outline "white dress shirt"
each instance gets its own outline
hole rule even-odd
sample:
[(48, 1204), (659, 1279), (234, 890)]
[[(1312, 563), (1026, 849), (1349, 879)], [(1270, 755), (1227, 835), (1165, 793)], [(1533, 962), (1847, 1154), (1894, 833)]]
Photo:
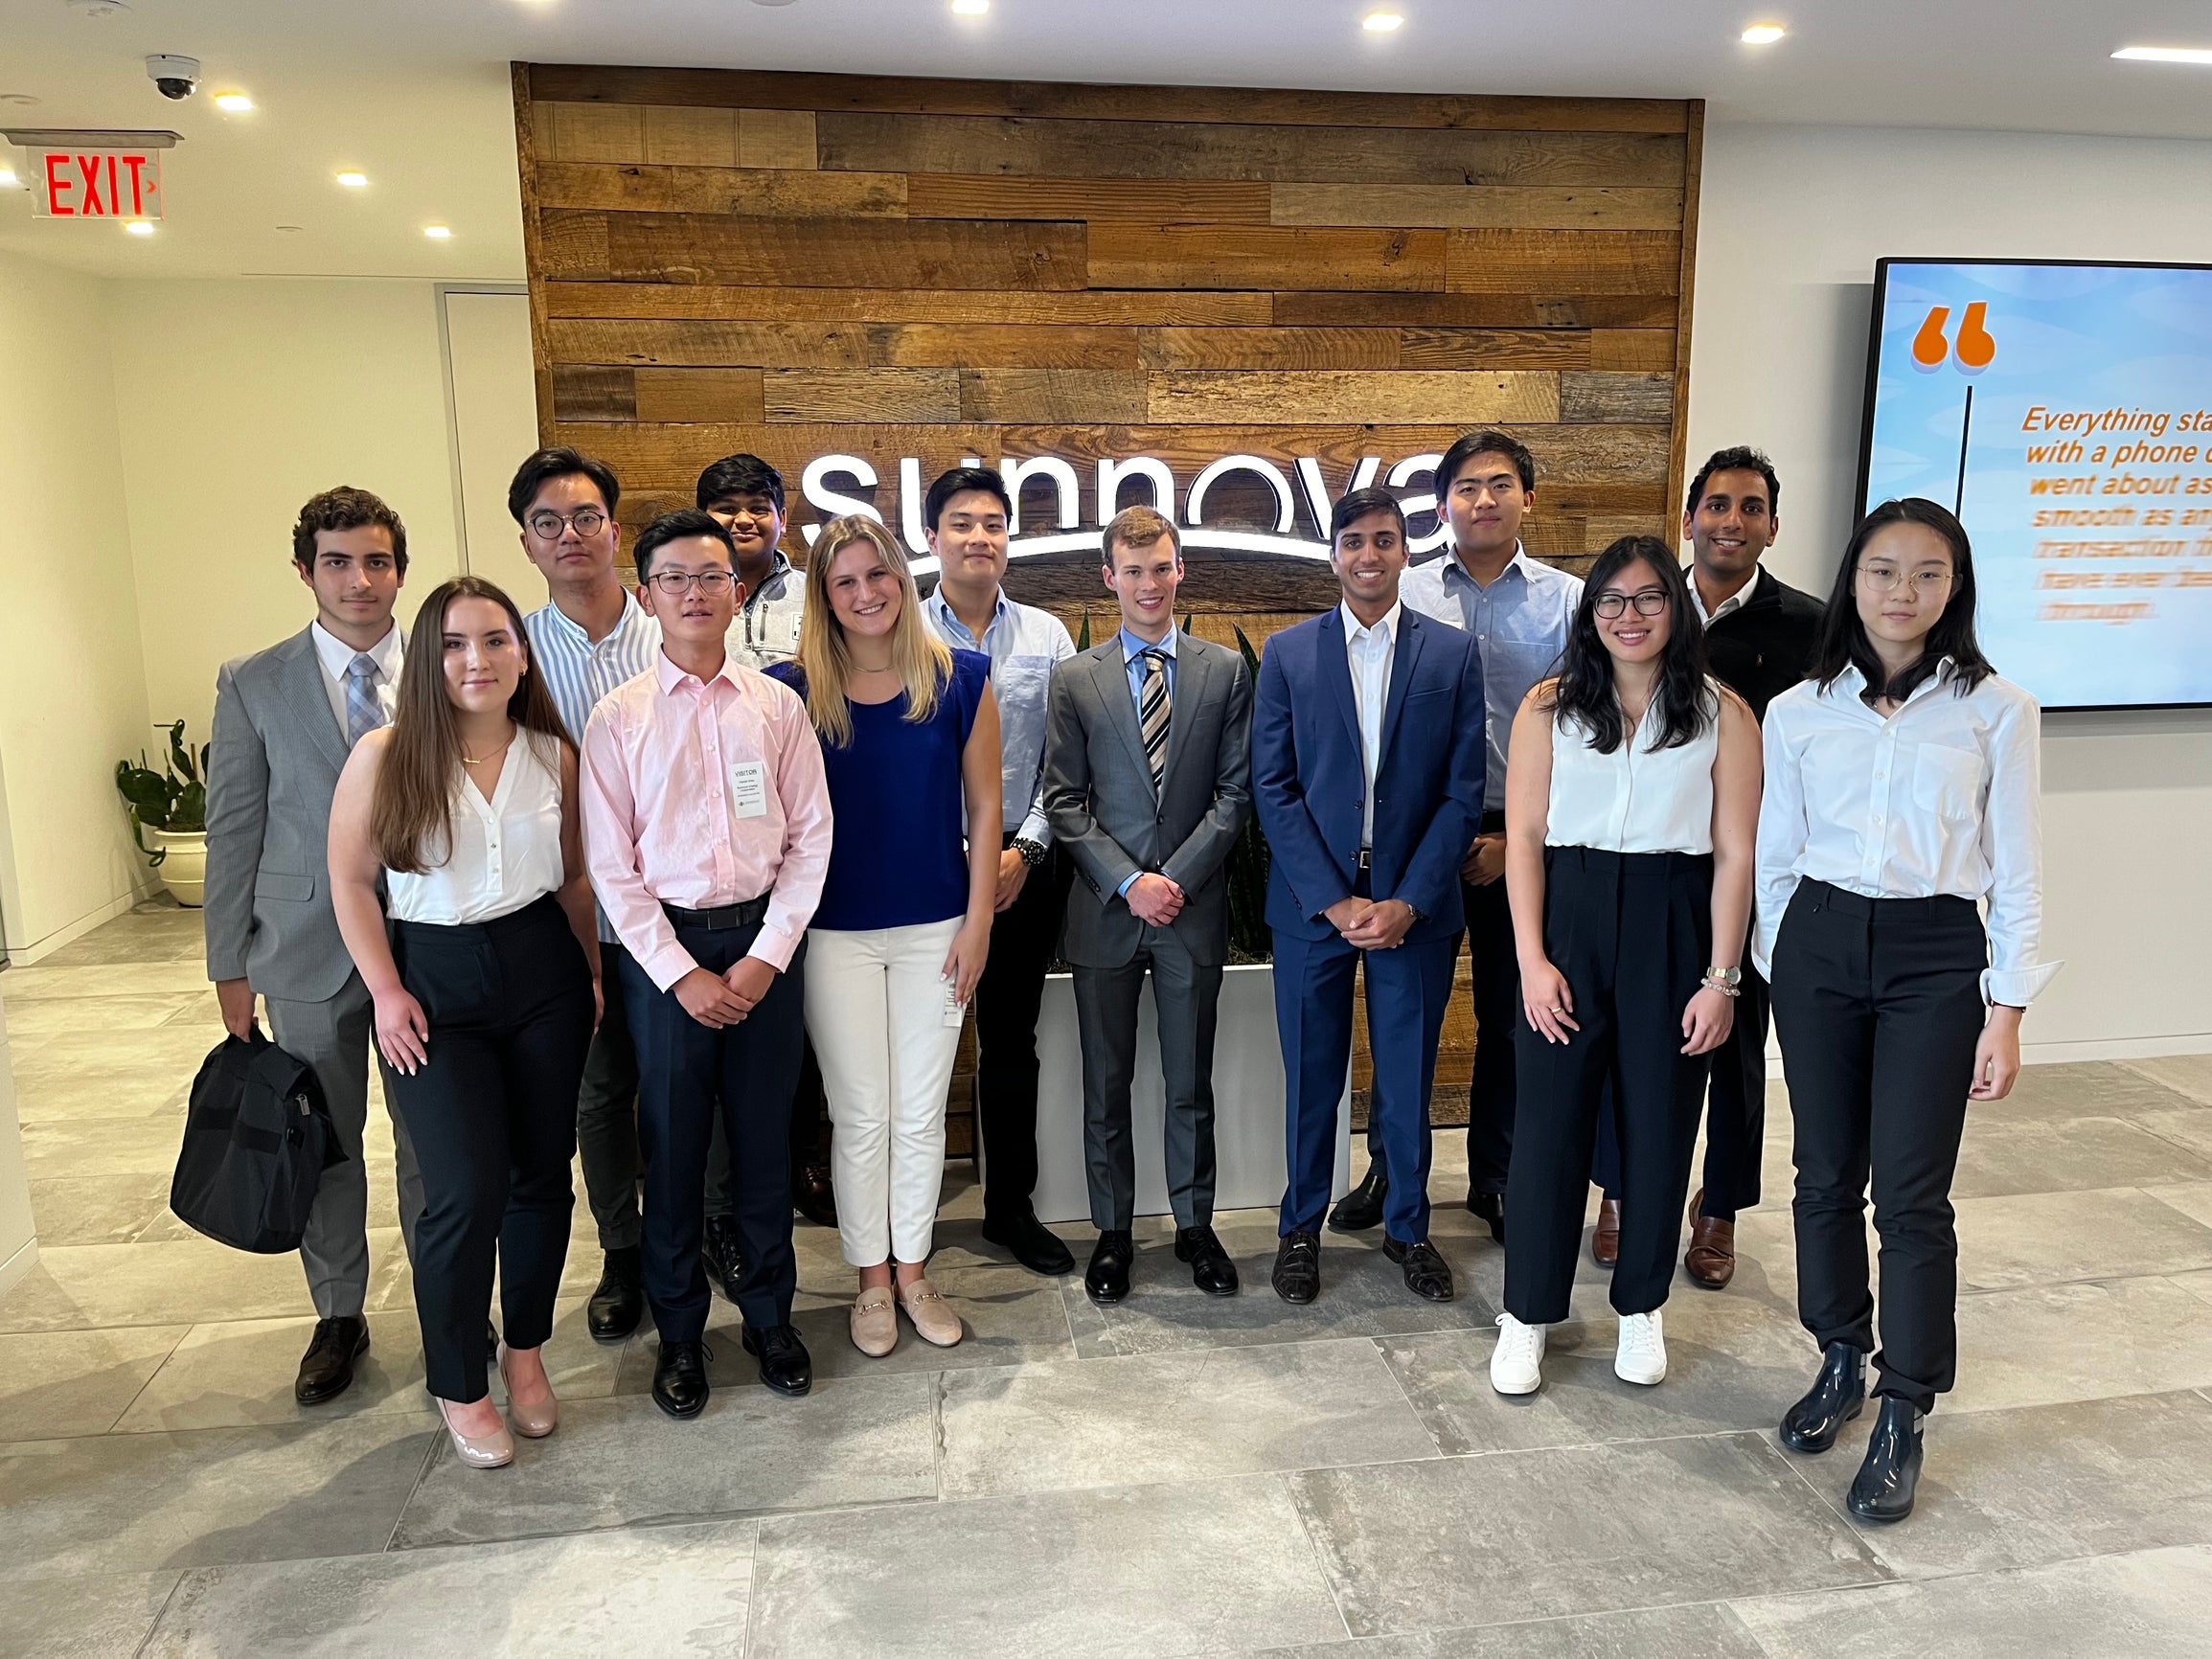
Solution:
[(1589, 744), (1586, 733), (1572, 720), (1555, 722), (1545, 841), (1550, 846), (1579, 846), (1625, 853), (1678, 852), (1708, 855), (1713, 850), (1714, 769), (1718, 748), (1720, 691), (1708, 678), (1714, 718), (1687, 744), (1660, 748), (1665, 716), (1648, 707), (1641, 722), (1608, 754), (1602, 754)]
[(561, 805), (559, 744), (518, 729), (512, 739), (490, 800), (485, 799), (467, 768), (451, 799), (447, 822), (448, 845), (424, 847), (425, 859), (444, 853), (443, 861), (418, 873), (388, 871), (389, 915), (397, 920), (452, 926), (484, 922), (517, 912), (565, 884), (561, 841)]
[[(318, 620), (310, 625), (310, 635), (315, 648), (328, 697), (342, 739), (348, 731), (347, 678), (357, 649), (328, 632)], [(399, 678), (403, 659), (404, 636), (395, 621), (383, 638), (367, 651), (377, 670), (373, 683), (386, 724), (390, 724), (396, 713)]]
[(1365, 785), (1361, 843), (1363, 849), (1372, 848), (1375, 811), (1375, 790), (1380, 757), (1383, 724), (1395, 654), (1395, 641), (1403, 606), (1397, 602), (1372, 628), (1360, 623), (1347, 603), (1340, 602), (1339, 613), (1346, 634), (1347, 658), (1360, 731)]
[(1741, 608), (1757, 584), (1758, 571), (1756, 565), (1746, 581), (1711, 612), (1707, 610), (1693, 569), (1685, 570), (1685, 576), (1700, 624), (1708, 626), (1718, 620)]
[(1765, 779), (1757, 848), (1755, 963), (1767, 974), (1789, 900), (1801, 878), (1814, 878), (1869, 898), (1926, 898), (1945, 894), (1986, 903), (1991, 963), (1981, 978), (1985, 1000), (2024, 1008), (2063, 966), (2042, 958), (2040, 806), (2040, 710), (2027, 692), (1993, 674), (1962, 697), (1957, 693), (1947, 663), (1886, 719), (1860, 700), (1865, 678), (1849, 666), (1829, 689), (1805, 681), (1775, 697), (1764, 724)]

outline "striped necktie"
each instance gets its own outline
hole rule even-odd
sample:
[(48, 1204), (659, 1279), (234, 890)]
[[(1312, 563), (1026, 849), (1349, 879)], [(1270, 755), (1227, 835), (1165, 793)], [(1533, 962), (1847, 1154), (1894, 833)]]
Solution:
[(381, 728), (387, 721), (376, 686), (377, 664), (367, 652), (357, 652), (348, 667), (345, 693), (348, 748), (352, 747), (368, 732)]
[(1145, 660), (1145, 673), (1139, 699), (1140, 731), (1156, 795), (1164, 784), (1171, 716), (1171, 709), (1163, 651), (1153, 648), (1141, 653)]

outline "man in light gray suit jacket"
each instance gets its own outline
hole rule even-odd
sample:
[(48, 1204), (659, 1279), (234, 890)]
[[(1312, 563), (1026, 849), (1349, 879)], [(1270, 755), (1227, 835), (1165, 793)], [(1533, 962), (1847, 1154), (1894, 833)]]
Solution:
[[(294, 568), (315, 596), (318, 616), (306, 631), (220, 670), (208, 770), (208, 860), (203, 919), (208, 968), (228, 1032), (243, 1039), (255, 1029), (255, 993), (264, 1000), (276, 1043), (316, 1072), (347, 1160), (325, 1170), (300, 1252), (319, 1321), (294, 1385), (303, 1405), (332, 1399), (351, 1384), (354, 1362), (369, 1345), (363, 1310), (369, 1273), (366, 1223), (368, 1190), (363, 1149), (374, 1004), (341, 940), (331, 902), (327, 847), (331, 803), (353, 740), (392, 718), (404, 642), (392, 614), (406, 567), (405, 528), (389, 507), (368, 491), (340, 487), (308, 501), (293, 531)], [(422, 1199), (410, 1142), (395, 1114), (401, 1225), (410, 1244)]]
[(1165, 1157), (1178, 1260), (1191, 1264), (1195, 1284), (1209, 1294), (1233, 1295), (1238, 1274), (1211, 1227), (1215, 1172), (1212, 1071), (1217, 1006), (1229, 940), (1224, 864), (1252, 809), (1248, 758), (1252, 682), (1240, 654), (1175, 629), (1173, 603), (1184, 571), (1174, 524), (1151, 508), (1129, 508), (1105, 530), (1105, 581), (1117, 597), (1123, 625), (1109, 641), (1059, 665), (1049, 686), (1044, 808), (1080, 878), (1067, 906), (1063, 950), (1073, 967), (1083, 1066), (1086, 1164), (1093, 1222), (1101, 1234), (1085, 1276), (1086, 1294), (1102, 1305), (1127, 1296), (1133, 1258), (1134, 1174), (1130, 1113), (1140, 992), (1148, 967), (1152, 977), (1166, 1097)]

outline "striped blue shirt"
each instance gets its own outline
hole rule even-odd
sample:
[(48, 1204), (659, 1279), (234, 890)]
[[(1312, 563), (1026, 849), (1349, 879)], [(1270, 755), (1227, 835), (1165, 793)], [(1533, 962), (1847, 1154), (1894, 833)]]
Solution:
[(1064, 625), (1049, 612), (1012, 601), (1001, 590), (983, 638), (979, 642), (954, 613), (938, 589), (923, 603), (924, 620), (949, 647), (985, 652), (992, 660), (991, 679), (1000, 714), (1004, 831), (1048, 846), (1053, 838), (1043, 809), (1043, 762), (1048, 685), (1054, 667), (1075, 654), (1073, 642)]
[[(582, 627), (549, 602), (524, 617), (524, 626), (535, 664), (562, 720), (579, 745), (592, 710), (609, 692), (653, 668), (661, 647), (661, 628), (627, 590), (618, 625), (594, 645)], [(598, 930), (602, 943), (615, 943), (618, 939), (604, 912), (599, 912)]]

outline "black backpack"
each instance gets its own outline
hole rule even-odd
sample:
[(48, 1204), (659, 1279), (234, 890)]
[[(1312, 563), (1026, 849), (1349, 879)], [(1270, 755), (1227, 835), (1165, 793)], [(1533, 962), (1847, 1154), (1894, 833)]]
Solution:
[(172, 1182), (169, 1207), (178, 1217), (202, 1234), (239, 1249), (279, 1255), (299, 1248), (324, 1170), (345, 1160), (318, 1080), (311, 1068), (271, 1042), (257, 1027), (250, 1040), (228, 1037), (207, 1057), (193, 1085), (183, 1142)]

